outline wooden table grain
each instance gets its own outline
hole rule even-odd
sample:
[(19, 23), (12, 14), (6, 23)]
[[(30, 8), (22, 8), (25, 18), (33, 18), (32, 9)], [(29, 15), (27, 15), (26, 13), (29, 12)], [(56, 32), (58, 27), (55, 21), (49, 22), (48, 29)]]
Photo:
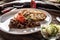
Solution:
[[(40, 31), (32, 34), (24, 35), (14, 35), (10, 34), (0, 31), (0, 40), (46, 40), (48, 39), (44, 39), (43, 36), (42, 36)], [(60, 26), (60, 24), (56, 19), (57, 16), (60, 16), (60, 13), (53, 12), (49, 11), (49, 12), (52, 16), (52, 22), (50, 23), (59, 24)], [(60, 38), (58, 39), (56, 40), (60, 40)]]

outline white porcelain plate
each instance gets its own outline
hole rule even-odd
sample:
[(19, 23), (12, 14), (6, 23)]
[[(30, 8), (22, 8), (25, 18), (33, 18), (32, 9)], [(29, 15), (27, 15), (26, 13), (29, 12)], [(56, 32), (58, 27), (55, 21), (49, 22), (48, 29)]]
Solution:
[[(40, 31), (40, 26), (38, 27), (32, 28), (20, 29), (10, 29), (8, 25), (9, 25), (10, 19), (19, 11), (23, 9), (13, 9), (13, 10), (5, 14), (0, 17), (0, 24), (1, 22), (0, 26), (0, 30), (1, 30), (8, 33), (13, 34), (28, 34)], [(45, 20), (41, 22), (41, 26), (42, 24), (46, 25), (51, 23), (52, 19), (51, 15), (47, 12), (43, 10), (31, 8), (22, 8), (24, 9), (28, 9), (39, 10), (44, 13), (45, 13), (47, 17), (46, 18)]]

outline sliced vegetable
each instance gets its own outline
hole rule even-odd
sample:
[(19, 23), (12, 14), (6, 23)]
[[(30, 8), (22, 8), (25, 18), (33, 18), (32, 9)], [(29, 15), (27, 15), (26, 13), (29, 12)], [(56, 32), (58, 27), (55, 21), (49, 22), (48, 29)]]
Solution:
[(16, 19), (21, 22), (23, 23), (25, 20), (25, 18), (21, 13), (17, 15)]

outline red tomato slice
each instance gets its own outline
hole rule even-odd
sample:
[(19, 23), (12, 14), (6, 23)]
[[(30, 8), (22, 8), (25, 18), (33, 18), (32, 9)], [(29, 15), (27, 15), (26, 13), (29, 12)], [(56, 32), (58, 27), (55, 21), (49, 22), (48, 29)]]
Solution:
[(18, 14), (16, 19), (21, 22), (24, 22), (25, 21), (25, 17), (21, 14)]

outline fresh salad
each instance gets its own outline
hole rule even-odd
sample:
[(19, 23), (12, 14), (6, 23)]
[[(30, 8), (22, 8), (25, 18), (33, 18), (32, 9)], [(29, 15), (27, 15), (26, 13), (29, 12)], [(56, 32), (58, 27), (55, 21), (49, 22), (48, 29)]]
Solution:
[(47, 26), (42, 26), (41, 31), (41, 33), (44, 35), (42, 36), (48, 37), (52, 37), (57, 36), (60, 32), (60, 25), (55, 24), (51, 24)]

